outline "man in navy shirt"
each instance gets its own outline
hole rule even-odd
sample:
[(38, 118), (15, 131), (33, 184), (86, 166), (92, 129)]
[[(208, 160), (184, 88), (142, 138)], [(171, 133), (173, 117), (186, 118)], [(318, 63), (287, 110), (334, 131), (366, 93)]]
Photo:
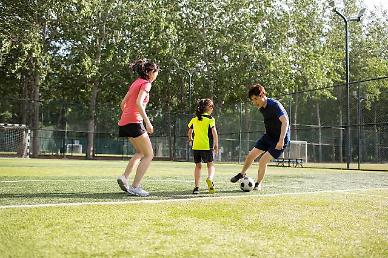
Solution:
[(258, 107), (264, 118), (264, 122), (266, 131), (262, 137), (257, 141), (255, 145), (249, 153), (246, 158), (241, 172), (230, 179), (234, 183), (245, 176), (247, 169), (251, 166), (255, 159), (261, 156), (259, 162), (259, 167), (257, 181), (255, 184), (254, 190), (262, 190), (262, 182), (267, 169), (267, 164), (273, 159), (277, 159), (284, 151), (290, 140), (290, 132), (288, 114), (280, 102), (274, 99), (266, 97), (266, 92), (263, 86), (256, 84), (249, 91), (249, 97), (253, 104)]

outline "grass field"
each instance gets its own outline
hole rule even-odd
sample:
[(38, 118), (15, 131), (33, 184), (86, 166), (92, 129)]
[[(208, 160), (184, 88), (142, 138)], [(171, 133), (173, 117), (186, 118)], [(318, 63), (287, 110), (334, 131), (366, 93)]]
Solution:
[[(202, 193), (198, 196), (192, 196), (194, 164), (154, 161), (144, 180), (143, 187), (151, 193), (151, 197), (143, 198), (129, 196), (120, 191), (116, 183), (116, 176), (122, 172), (126, 165), (124, 161), (48, 160), (26, 159), (0, 159), (0, 257), (200, 257), (208, 256), (241, 257), (388, 257), (388, 172), (336, 170), (270, 167), (266, 177), (263, 191), (245, 193), (240, 191), (237, 184), (230, 183), (229, 178), (240, 170), (241, 165), (231, 164), (216, 164), (216, 181), (217, 193), (213, 195), (206, 193), (205, 174), (203, 170)], [(248, 171), (249, 176), (255, 177), (256, 167)]]

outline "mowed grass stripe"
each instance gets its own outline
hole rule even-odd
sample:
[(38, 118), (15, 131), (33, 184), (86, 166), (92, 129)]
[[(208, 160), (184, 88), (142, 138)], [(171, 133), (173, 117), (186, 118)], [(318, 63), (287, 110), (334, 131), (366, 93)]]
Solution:
[[(70, 181), (75, 182), (84, 182), (103, 181), (110, 181), (114, 182), (115, 180), (115, 178), (111, 178), (109, 179), (35, 179), (15, 180), (6, 180), (0, 181), (0, 183), (16, 183), (35, 182), (66, 182)], [(152, 182), (160, 182), (158, 181), (167, 182), (192, 182), (192, 180), (188, 180), (170, 179), (157, 179), (159, 180), (151, 179), (147, 179), (147, 181)]]
[[(193, 195), (182, 195), (182, 198), (176, 199), (145, 200), (120, 201), (108, 202), (92, 202), (58, 203), (37, 204), (17, 205), (6, 205), (0, 206), (0, 209), (25, 208), (54, 207), (75, 206), (103, 205), (124, 205), (128, 204), (149, 203), (159, 203), (178, 202), (197, 201), (221, 199), (232, 199), (254, 197), (275, 197), (282, 196), (305, 195), (311, 194), (334, 193), (346, 193), (353, 194), (366, 195), (367, 194), (355, 193), (360, 191), (381, 190), (388, 190), (388, 188), (361, 188), (359, 189), (354, 189), (332, 190), (322, 190), (302, 192), (277, 193), (267, 194), (263, 194), (237, 195), (212, 196), (208, 196), (193, 198), (192, 199)], [(378, 195), (372, 197), (381, 198), (388, 198), (384, 196), (376, 196)], [(183, 198), (186, 196), (191, 198)]]
[[(8, 257), (205, 257), (210, 256), (221, 257), (388, 257), (388, 172), (359, 172), (318, 169), (282, 168), (270, 167), (265, 179), (264, 191), (244, 193), (239, 190), (238, 184), (231, 184), (228, 179), (242, 168), (239, 164), (216, 164), (216, 181), (219, 193), (209, 196), (205, 182), (201, 187), (202, 195), (192, 196), (194, 163), (184, 162), (153, 162), (143, 181), (145, 189), (151, 192), (151, 197), (146, 199), (128, 196), (117, 187), (116, 178), (125, 168), (127, 162), (97, 161), (0, 159), (0, 181), (22, 180), (44, 180), (38, 181), (0, 184), (0, 214), (0, 244), (1, 256)], [(254, 178), (257, 173), (257, 163), (247, 173)], [(202, 182), (206, 176), (206, 166), (203, 165)]]
[[(201, 199), (195, 202), (134, 203), (130, 205), (121, 205), (66, 207), (50, 207), (38, 209), (0, 209), (0, 248), (3, 257), (206, 257), (210, 255), (216, 257), (387, 257), (388, 235), (387, 213), (388, 203), (380, 198), (372, 198), (340, 192), (298, 195), (282, 195), (265, 198), (251, 197), (207, 200)], [(365, 191), (372, 194), (387, 193), (387, 189)]]

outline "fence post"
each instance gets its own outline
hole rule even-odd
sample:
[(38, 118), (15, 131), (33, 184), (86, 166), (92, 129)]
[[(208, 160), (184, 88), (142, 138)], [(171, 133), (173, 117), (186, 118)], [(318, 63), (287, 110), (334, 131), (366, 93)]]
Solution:
[(239, 135), (239, 149), (238, 162), (240, 165), (241, 161), (241, 157), (242, 141), (242, 102), (240, 102), (240, 118)]
[(362, 83), (358, 82), (357, 87), (357, 121), (358, 127), (357, 125), (358, 133), (357, 141), (358, 147), (358, 170), (360, 170), (360, 165), (362, 157), (361, 140), (362, 136), (361, 132), (362, 110), (362, 101), (366, 100), (361, 96), (360, 92), (361, 84)]
[(293, 96), (292, 92), (289, 96), (289, 112), (288, 116), (289, 122), (289, 127), (290, 131), (289, 134), (289, 138), (291, 141), (291, 136), (292, 120), (292, 100)]
[(174, 160), (173, 150), (172, 141), (173, 143), (172, 138), (172, 134), (171, 129), (172, 131), (172, 125), (171, 120), (172, 122), (171, 115), (171, 111), (169, 111), (168, 114), (168, 138), (169, 154), (169, 160)]

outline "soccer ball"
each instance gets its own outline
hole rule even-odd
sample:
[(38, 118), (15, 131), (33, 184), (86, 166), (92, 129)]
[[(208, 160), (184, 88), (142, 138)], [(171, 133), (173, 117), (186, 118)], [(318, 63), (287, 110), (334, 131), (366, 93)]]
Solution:
[(243, 178), (240, 181), (240, 189), (245, 192), (249, 192), (249, 191), (253, 190), (253, 189), (255, 185), (255, 184), (254, 180), (250, 177), (247, 176)]

